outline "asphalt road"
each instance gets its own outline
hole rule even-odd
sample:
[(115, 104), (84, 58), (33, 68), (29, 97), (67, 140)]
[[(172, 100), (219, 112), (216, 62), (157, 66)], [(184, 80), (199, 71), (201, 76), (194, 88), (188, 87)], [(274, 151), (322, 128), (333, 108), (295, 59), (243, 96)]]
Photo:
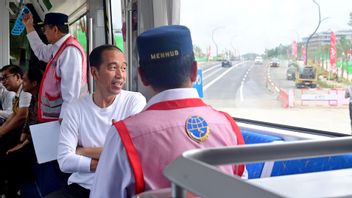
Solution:
[(288, 68), (287, 65), (287, 61), (281, 61), (279, 67), (268, 67), (270, 77), (278, 87), (285, 89), (295, 89), (295, 82), (291, 80), (287, 80), (286, 76), (286, 72)]
[(203, 83), (204, 99), (205, 101), (218, 107), (228, 107), (232, 108), (240, 106), (240, 107), (257, 108), (267, 108), (280, 107), (280, 103), (277, 99), (277, 94), (267, 89), (266, 80), (267, 80), (266, 71), (266, 66), (262, 64), (256, 64), (252, 61), (248, 61), (244, 62), (233, 62), (233, 67), (221, 67), (220, 63), (209, 64), (202, 67), (203, 71)]
[[(339, 106), (335, 107), (327, 105), (323, 102), (319, 103), (307, 102), (303, 105), (298, 100), (293, 108), (283, 108), (280, 101), (278, 100), (279, 88), (294, 90), (296, 97), (300, 97), (301, 90), (295, 88), (294, 81), (290, 81), (286, 80), (286, 73), (287, 65), (283, 61), (279, 67), (275, 68), (267, 67), (267, 63), (255, 65), (253, 61), (245, 62), (233, 62), (233, 66), (228, 68), (221, 67), (221, 63), (207, 63), (200, 66), (203, 71), (203, 81), (204, 101), (218, 109), (230, 113), (232, 116), (262, 121), (289, 125), (335, 132), (350, 134), (351, 132), (348, 110), (348, 106)], [(274, 88), (270, 85), (269, 80), (274, 83), (277, 89)], [(317, 91), (313, 90), (313, 93)]]

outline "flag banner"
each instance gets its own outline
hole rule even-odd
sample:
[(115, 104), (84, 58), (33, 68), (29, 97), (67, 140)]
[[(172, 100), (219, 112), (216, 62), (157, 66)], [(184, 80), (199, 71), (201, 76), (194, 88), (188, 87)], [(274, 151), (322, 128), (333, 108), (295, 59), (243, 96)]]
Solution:
[(302, 58), (304, 62), (304, 64), (308, 64), (306, 62), (306, 49), (304, 45), (303, 44), (301, 49), (302, 53)]
[(208, 47), (207, 55), (208, 61), (210, 59), (211, 55), (211, 46)]
[(331, 31), (330, 38), (330, 71), (336, 71), (336, 37), (334, 33), (332, 32)]
[(292, 46), (292, 56), (295, 58), (297, 58), (297, 42), (294, 40), (293, 39)]

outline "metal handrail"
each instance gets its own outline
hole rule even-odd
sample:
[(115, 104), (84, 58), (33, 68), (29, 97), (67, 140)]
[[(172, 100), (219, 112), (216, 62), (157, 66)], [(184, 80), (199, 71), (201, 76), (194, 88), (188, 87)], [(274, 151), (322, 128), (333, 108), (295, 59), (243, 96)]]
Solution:
[(246, 145), (233, 147), (191, 150), (184, 153), (178, 158), (164, 169), (164, 174), (172, 183), (172, 193), (173, 197), (183, 198), (186, 190), (194, 193), (202, 197), (232, 197), (240, 194), (240, 197), (283, 197), (281, 195), (274, 193), (241, 179), (236, 176), (226, 175), (215, 168), (214, 165), (246, 163), (265, 161), (303, 158), (342, 154), (352, 152), (352, 137), (343, 137), (341, 138), (335, 138), (328, 140), (314, 140), (293, 142), (289, 142), (273, 144), (262, 144)]

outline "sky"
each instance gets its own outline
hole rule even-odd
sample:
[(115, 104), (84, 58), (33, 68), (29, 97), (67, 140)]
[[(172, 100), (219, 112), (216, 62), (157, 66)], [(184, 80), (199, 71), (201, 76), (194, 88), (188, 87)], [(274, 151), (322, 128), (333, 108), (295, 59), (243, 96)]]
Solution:
[[(181, 0), (181, 24), (190, 28), (193, 40), (193, 45), (197, 45), (205, 52), (210, 46), (212, 55), (215, 55), (216, 49), (214, 42), (217, 43), (219, 53), (227, 49), (242, 54), (251, 52), (258, 53), (264, 53), (264, 50), (273, 48), (281, 44), (286, 45), (290, 44), (294, 40), (301, 41), (303, 37), (308, 37), (316, 28), (319, 20), (318, 7), (312, 0)], [(319, 28), (318, 32), (327, 31), (334, 31), (352, 29), (352, 27), (347, 24), (349, 20), (349, 13), (352, 12), (352, 0), (315, 0), (320, 5), (322, 22)]]

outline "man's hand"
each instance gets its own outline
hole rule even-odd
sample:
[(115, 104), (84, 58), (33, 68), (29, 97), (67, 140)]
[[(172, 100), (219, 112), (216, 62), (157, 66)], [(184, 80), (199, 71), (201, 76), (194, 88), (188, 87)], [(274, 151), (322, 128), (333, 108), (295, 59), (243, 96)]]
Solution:
[(102, 151), (102, 147), (84, 147), (78, 146), (76, 149), (76, 154), (79, 155), (85, 156), (93, 159), (99, 159), (100, 155)]
[(10, 149), (6, 152), (6, 154), (10, 154), (11, 153), (19, 150), (23, 148), (26, 144), (25, 142), (18, 144), (14, 147)]
[(26, 141), (25, 140), (29, 139), (29, 134), (25, 133), (21, 133), (20, 140), (22, 142)]
[(33, 18), (31, 14), (27, 13), (28, 14), (24, 14), (22, 19), (22, 23), (26, 26), (27, 33), (29, 33), (36, 30), (34, 29), (33, 24)]
[(90, 170), (91, 172), (95, 172), (98, 164), (98, 160), (94, 159), (92, 159), (90, 165)]
[(33, 16), (32, 18), (31, 14), (27, 13), (28, 14), (24, 14), (22, 19), (22, 23), (26, 26), (33, 26)]

